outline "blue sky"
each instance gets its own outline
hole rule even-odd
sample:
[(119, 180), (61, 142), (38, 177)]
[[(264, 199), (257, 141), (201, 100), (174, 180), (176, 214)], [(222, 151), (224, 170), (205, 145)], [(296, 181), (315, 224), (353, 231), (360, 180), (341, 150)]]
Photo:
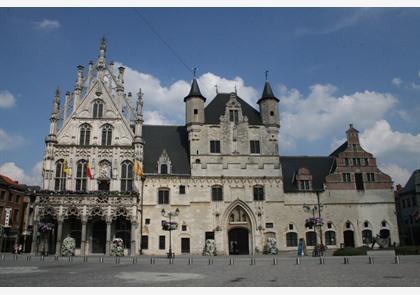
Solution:
[[(73, 90), (77, 64), (85, 65), (97, 56), (100, 37), (105, 36), (108, 41), (107, 60), (124, 65), (127, 69), (126, 88), (134, 91), (139, 87), (145, 89), (146, 120), (150, 123), (183, 124), (183, 100), (192, 76), (190, 68), (197, 64), (200, 87), (210, 101), (214, 96), (214, 84), (218, 84), (221, 91), (230, 92), (237, 86), (239, 94), (256, 107), (255, 103), (262, 90), (265, 70), (269, 70), (269, 79), (280, 101), (280, 114), (282, 118), (280, 153), (284, 155), (328, 155), (342, 140), (349, 123), (353, 123), (360, 132), (364, 147), (377, 156), (380, 167), (398, 182), (404, 182), (413, 170), (420, 167), (420, 38), (420, 9), (387, 8), (383, 9), (305, 8), (154, 8), (65, 8), (58, 9), (33, 8), (1, 8), (0, 13), (0, 121), (0, 171), (27, 183), (38, 181), (37, 170), (44, 151), (44, 139), (48, 132), (53, 93), (58, 84), (63, 91)], [(140, 15), (146, 18), (153, 28), (176, 54), (171, 51), (144, 21)]]

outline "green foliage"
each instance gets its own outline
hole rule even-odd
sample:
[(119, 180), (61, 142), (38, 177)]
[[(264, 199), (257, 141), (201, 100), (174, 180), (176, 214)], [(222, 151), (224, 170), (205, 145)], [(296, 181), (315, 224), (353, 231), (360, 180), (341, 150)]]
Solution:
[(396, 247), (395, 250), (396, 255), (420, 255), (420, 246), (399, 246), (401, 247)]
[(338, 249), (334, 251), (333, 256), (349, 256), (362, 255), (366, 255), (367, 251), (371, 248), (367, 246), (360, 246), (362, 247), (352, 248), (348, 248)]

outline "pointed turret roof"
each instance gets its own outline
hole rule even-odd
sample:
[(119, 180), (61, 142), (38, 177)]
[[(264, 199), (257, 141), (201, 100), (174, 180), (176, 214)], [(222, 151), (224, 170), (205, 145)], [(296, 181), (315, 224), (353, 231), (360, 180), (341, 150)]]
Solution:
[(266, 80), (264, 87), (262, 97), (257, 101), (258, 105), (262, 100), (269, 99), (273, 99), (279, 102), (279, 99), (275, 97), (275, 96), (271, 87), (270, 83), (267, 81)]
[(184, 98), (184, 103), (188, 98), (193, 97), (198, 97), (203, 99), (205, 103), (206, 99), (203, 95), (202, 95), (199, 87), (198, 84), (197, 80), (194, 77), (189, 94)]

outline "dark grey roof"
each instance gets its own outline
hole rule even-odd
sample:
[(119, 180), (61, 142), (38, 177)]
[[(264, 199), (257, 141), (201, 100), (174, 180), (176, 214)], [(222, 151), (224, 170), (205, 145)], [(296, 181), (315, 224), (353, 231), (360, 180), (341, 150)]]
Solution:
[(190, 97), (199, 97), (203, 99), (205, 103), (206, 99), (203, 95), (202, 95), (196, 79), (193, 79), (193, 80), (189, 94), (184, 98), (184, 102)]
[[(230, 100), (230, 93), (219, 93), (205, 108), (205, 123), (210, 124), (220, 124), (220, 116), (224, 115), (226, 103)], [(248, 117), (248, 123), (252, 125), (262, 125), (261, 116), (260, 118), (260, 113), (251, 106), (246, 102), (237, 96), (237, 101), (240, 103), (243, 115)]]
[(172, 166), (172, 174), (190, 174), (190, 169), (188, 147), (188, 134), (185, 126), (145, 125), (143, 127), (143, 137), (145, 141), (144, 150), (144, 173), (158, 173), (157, 164), (158, 160), (161, 155), (163, 150), (165, 149), (170, 159)]
[(283, 186), (285, 192), (298, 192), (298, 188), (297, 183), (293, 183), (295, 173), (297, 173), (298, 169), (304, 167), (308, 169), (312, 175), (312, 184), (313, 190), (317, 190), (320, 191), (324, 190), (325, 177), (330, 174), (334, 167), (335, 161), (335, 157), (309, 156), (280, 156), (280, 163), (282, 167), (283, 179)]
[(329, 156), (338, 157), (340, 153), (346, 150), (348, 146), (348, 142), (346, 141), (334, 151), (330, 154), (331, 155)]
[(272, 90), (270, 83), (267, 81), (266, 81), (264, 86), (263, 93), (261, 97), (257, 102), (259, 104), (262, 100), (267, 99), (273, 99), (279, 102), (279, 99), (275, 97), (275, 96)]
[(399, 193), (401, 194), (405, 194), (415, 192), (415, 175), (416, 173), (420, 173), (420, 170), (415, 170), (410, 177), (406, 184), (401, 190)]

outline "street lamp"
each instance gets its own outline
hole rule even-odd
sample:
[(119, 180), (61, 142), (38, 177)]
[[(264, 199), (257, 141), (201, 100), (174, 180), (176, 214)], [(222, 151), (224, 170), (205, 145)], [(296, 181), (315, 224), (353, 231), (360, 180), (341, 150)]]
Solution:
[(164, 217), (168, 217), (169, 219), (169, 225), (167, 230), (169, 231), (169, 253), (167, 253), (167, 257), (169, 258), (173, 258), (174, 257), (174, 253), (172, 252), (171, 241), (171, 232), (174, 228), (172, 226), (172, 222), (171, 224), (172, 217), (174, 217), (178, 216), (180, 211), (179, 210), (178, 208), (173, 212), (170, 211), (166, 213), (165, 209), (163, 208), (162, 207), (161, 214)]
[[(315, 212), (318, 211), (318, 216), (320, 224), (317, 226), (319, 226), (320, 242), (320, 254), (322, 257), (324, 248), (323, 242), (322, 229), (322, 221), (321, 212), (323, 208), (323, 206), (320, 202), (320, 200), (319, 191), (316, 191), (317, 199), (317, 205), (315, 205), (312, 207), (305, 204), (303, 206), (303, 210), (308, 213), (311, 212), (312, 212), (312, 216), (314, 221), (315, 219)], [(316, 224), (312, 225), (315, 226), (316, 226)]]

